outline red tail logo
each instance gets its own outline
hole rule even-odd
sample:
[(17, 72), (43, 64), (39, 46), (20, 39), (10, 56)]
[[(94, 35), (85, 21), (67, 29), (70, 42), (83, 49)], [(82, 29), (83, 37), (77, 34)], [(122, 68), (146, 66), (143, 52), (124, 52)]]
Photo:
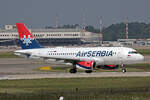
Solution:
[(19, 35), (19, 39), (20, 39), (27, 38), (25, 39), (31, 38), (29, 39), (35, 38), (33, 36), (29, 31), (24, 24), (25, 23), (16, 23), (17, 28)]
[(30, 40), (34, 40), (34, 37), (33, 36), (29, 31), (24, 24), (25, 23), (16, 23), (17, 29), (18, 29), (19, 37), (19, 38), (23, 43), (24, 44), (27, 46), (33, 42)]
[(31, 34), (24, 24), (25, 23), (16, 23), (17, 28), (19, 36), (20, 46), (21, 44), (22, 49), (29, 49), (40, 48), (44, 48), (41, 46), (40, 45), (36, 39), (35, 40), (32, 34)]

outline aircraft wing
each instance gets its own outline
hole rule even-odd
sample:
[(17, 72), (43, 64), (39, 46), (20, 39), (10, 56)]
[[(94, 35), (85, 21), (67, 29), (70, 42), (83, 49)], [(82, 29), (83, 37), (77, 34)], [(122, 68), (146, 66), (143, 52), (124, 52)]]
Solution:
[(27, 57), (28, 59), (31, 55), (31, 53), (29, 52), (25, 52), (15, 51), (14, 54), (22, 57)]
[(62, 60), (64, 60), (64, 62), (71, 62), (71, 63), (75, 61), (79, 62), (80, 61), (92, 61), (90, 60), (94, 61), (98, 60), (96, 59), (92, 58), (94, 59), (88, 58), (64, 58), (50, 57), (43, 57), (39, 56), (39, 57), (45, 59), (43, 60), (54, 59), (57, 61)]

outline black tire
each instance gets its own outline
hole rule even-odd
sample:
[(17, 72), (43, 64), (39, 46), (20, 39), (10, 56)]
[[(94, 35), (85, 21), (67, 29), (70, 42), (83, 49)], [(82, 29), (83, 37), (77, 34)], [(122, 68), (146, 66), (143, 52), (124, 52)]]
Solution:
[(92, 70), (87, 70), (84, 72), (88, 73), (92, 73)]
[(97, 68), (96, 67), (96, 62), (94, 62), (93, 65), (93, 69)]
[(126, 71), (126, 69), (122, 69), (122, 72), (125, 73)]
[(70, 69), (70, 71), (68, 72), (72, 73), (76, 73), (78, 71), (75, 69)]

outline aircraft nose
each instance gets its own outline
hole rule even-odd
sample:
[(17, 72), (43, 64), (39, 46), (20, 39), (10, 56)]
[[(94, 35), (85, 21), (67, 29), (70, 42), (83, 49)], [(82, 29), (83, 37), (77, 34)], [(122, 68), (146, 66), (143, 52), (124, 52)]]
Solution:
[(144, 60), (144, 56), (140, 54), (139, 56), (139, 60), (142, 61)]

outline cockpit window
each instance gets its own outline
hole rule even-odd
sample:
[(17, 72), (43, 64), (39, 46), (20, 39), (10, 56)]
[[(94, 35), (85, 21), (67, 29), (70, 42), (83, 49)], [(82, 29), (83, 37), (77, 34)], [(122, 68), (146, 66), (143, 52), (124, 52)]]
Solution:
[(128, 52), (128, 54), (137, 54), (139, 53), (135, 51), (132, 51)]

